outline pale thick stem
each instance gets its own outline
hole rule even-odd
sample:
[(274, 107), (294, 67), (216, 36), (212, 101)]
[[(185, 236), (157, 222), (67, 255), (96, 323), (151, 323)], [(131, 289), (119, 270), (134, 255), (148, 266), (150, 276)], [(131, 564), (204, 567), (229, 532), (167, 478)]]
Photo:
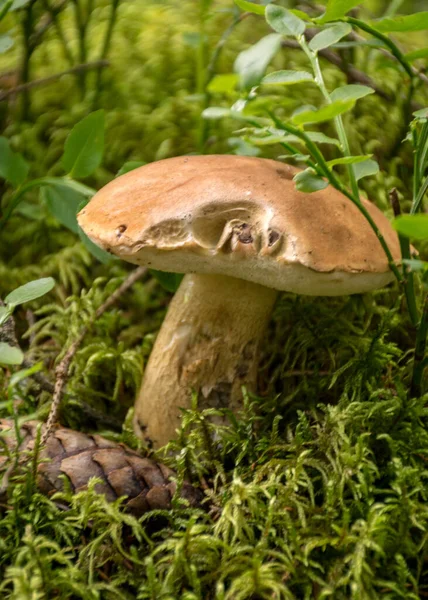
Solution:
[(147, 365), (139, 396), (136, 402), (134, 426), (137, 434), (156, 447), (162, 446), (175, 437), (181, 415), (180, 408), (190, 408), (192, 392), (198, 393), (198, 408), (227, 408), (236, 411), (242, 406), (242, 385), (251, 390), (256, 390), (259, 345), (267, 326), (277, 294), (275, 290), (235, 278), (215, 275), (189, 275), (185, 276), (171, 303)]

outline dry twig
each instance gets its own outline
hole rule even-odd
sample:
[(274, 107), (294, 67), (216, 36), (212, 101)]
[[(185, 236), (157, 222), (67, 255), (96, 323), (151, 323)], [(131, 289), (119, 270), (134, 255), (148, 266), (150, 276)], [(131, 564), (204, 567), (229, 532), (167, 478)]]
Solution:
[(103, 68), (109, 66), (110, 62), (107, 60), (100, 60), (78, 65), (74, 67), (47, 77), (34, 80), (27, 83), (21, 84), (0, 93), (0, 102), (11, 96), (21, 93), (40, 86), (48, 84), (66, 75), (74, 74), (90, 70)]

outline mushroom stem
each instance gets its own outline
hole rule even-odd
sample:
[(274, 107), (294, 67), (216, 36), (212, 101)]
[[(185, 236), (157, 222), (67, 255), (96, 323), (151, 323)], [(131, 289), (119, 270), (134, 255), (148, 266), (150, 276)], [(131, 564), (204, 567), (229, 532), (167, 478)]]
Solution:
[(173, 299), (149, 359), (135, 409), (134, 426), (137, 434), (156, 447), (162, 446), (175, 437), (181, 415), (180, 408), (190, 408), (192, 392), (198, 393), (198, 405), (199, 409), (212, 408), (227, 408), (237, 411), (242, 405), (242, 386), (255, 390), (257, 379), (259, 345), (265, 331), (277, 294), (275, 290), (257, 284), (226, 276), (218, 275), (186, 274)]

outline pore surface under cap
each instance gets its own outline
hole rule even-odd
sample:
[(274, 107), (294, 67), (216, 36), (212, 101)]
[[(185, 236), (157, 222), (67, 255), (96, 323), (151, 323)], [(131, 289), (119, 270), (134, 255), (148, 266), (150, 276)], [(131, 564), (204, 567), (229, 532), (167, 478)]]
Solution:
[[(227, 155), (177, 157), (152, 163), (134, 170), (114, 180), (99, 191), (78, 216), (79, 223), (91, 240), (101, 247), (127, 261), (165, 271), (225, 274), (244, 279), (277, 289), (312, 295), (336, 295), (365, 291), (379, 287), (394, 279), (379, 241), (367, 221), (352, 202), (332, 187), (310, 194), (298, 192), (292, 179), (297, 169), (274, 160)], [(362, 200), (384, 236), (396, 261), (400, 258), (398, 238), (386, 218), (375, 205)]]

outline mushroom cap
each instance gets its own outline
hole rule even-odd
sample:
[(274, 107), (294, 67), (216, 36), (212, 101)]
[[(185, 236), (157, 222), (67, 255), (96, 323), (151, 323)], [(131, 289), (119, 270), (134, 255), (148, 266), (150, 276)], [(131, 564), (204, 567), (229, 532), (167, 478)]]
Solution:
[[(78, 216), (80, 226), (95, 244), (127, 261), (160, 270), (187, 273), (223, 274), (251, 281), (268, 287), (302, 294), (330, 296), (369, 291), (389, 283), (393, 278), (387, 259), (378, 239), (365, 218), (350, 200), (331, 186), (310, 194), (297, 191), (292, 180), (298, 169), (273, 160), (229, 155), (209, 155), (205, 156), (184, 156), (158, 161), (136, 169), (112, 181), (98, 192)], [(395, 260), (400, 260), (400, 249), (397, 235), (382, 212), (372, 203), (362, 200), (385, 238)]]

